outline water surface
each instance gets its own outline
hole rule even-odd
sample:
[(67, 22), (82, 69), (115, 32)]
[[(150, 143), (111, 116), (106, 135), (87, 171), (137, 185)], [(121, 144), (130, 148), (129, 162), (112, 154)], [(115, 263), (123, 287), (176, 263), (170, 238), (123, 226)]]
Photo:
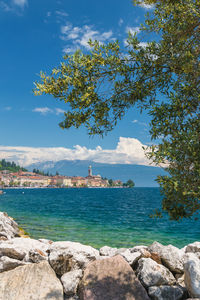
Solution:
[(160, 208), (162, 198), (160, 194), (159, 188), (110, 189), (86, 189), (70, 188), (72, 189), (7, 189), (5, 194), (0, 196), (0, 210), (5, 211), (11, 216), (34, 238), (44, 238), (51, 239), (55, 241), (62, 240), (66, 240), (75, 241), (91, 245), (98, 248), (104, 245), (116, 247), (130, 247), (134, 245), (144, 244), (147, 245), (156, 240), (164, 244), (171, 244), (181, 247), (196, 240), (200, 240), (200, 221), (186, 220), (179, 223), (170, 221), (166, 218), (160, 219), (151, 219), (149, 216), (154, 208)]

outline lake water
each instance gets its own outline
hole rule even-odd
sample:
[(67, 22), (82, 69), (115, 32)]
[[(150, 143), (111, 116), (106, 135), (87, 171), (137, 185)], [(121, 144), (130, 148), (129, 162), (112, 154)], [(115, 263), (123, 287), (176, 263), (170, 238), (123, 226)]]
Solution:
[(200, 239), (200, 221), (186, 220), (179, 223), (170, 221), (166, 218), (160, 219), (151, 219), (149, 216), (154, 208), (160, 208), (162, 198), (160, 194), (159, 188), (108, 189), (77, 189), (15, 189), (5, 190), (6, 194), (0, 195), (0, 211), (5, 211), (11, 216), (34, 238), (44, 238), (51, 239), (55, 241), (62, 240), (66, 240), (75, 241), (90, 245), (98, 248), (104, 245), (108, 245), (114, 247), (129, 247), (141, 244), (149, 245), (155, 240), (165, 244), (171, 243), (176, 246), (181, 247), (189, 243)]

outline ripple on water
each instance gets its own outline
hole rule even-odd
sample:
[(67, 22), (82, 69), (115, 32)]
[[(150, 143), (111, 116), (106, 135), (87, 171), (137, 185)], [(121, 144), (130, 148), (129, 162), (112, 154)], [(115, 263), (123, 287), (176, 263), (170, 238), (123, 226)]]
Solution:
[(181, 247), (196, 240), (200, 240), (200, 221), (186, 220), (180, 223), (169, 221), (166, 217), (157, 220), (148, 218), (154, 208), (160, 207), (162, 199), (158, 188), (135, 188), (133, 189), (31, 189), (23, 190), (7, 190), (5, 195), (1, 195), (0, 202), (0, 210), (5, 211), (16, 219), (19, 224), (34, 238), (48, 238), (56, 241), (61, 240), (70, 240), (92, 245), (96, 247), (100, 247), (104, 245), (109, 245), (115, 247), (127, 247), (139, 244), (149, 244), (156, 240), (164, 244), (172, 243), (177, 246)]

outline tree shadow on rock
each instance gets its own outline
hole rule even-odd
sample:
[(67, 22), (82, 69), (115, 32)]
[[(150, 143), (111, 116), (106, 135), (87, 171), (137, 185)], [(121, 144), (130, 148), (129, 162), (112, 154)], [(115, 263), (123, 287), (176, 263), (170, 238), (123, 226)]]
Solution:
[(107, 275), (100, 279), (99, 276), (94, 276), (90, 274), (83, 279), (85, 280), (81, 283), (79, 291), (80, 299), (83, 300), (150, 300), (144, 288), (138, 280), (133, 272), (130, 271), (125, 273), (121, 272), (116, 273), (115, 276), (111, 276)]

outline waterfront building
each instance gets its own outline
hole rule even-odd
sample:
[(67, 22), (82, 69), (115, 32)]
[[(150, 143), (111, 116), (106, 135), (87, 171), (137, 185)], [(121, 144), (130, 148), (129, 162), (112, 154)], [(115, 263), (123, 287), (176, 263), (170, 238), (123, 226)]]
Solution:
[(12, 181), (14, 186), (18, 186), (35, 187), (47, 187), (49, 183), (48, 177), (46, 176), (27, 176), (23, 175), (23, 176), (20, 175), (18, 176), (13, 177)]
[(77, 187), (84, 187), (88, 185), (88, 183), (87, 178), (79, 176), (73, 176), (75, 177), (71, 177), (72, 186)]
[(56, 176), (56, 185), (58, 185), (62, 187), (71, 187), (73, 186), (72, 182), (71, 177), (63, 176)]

